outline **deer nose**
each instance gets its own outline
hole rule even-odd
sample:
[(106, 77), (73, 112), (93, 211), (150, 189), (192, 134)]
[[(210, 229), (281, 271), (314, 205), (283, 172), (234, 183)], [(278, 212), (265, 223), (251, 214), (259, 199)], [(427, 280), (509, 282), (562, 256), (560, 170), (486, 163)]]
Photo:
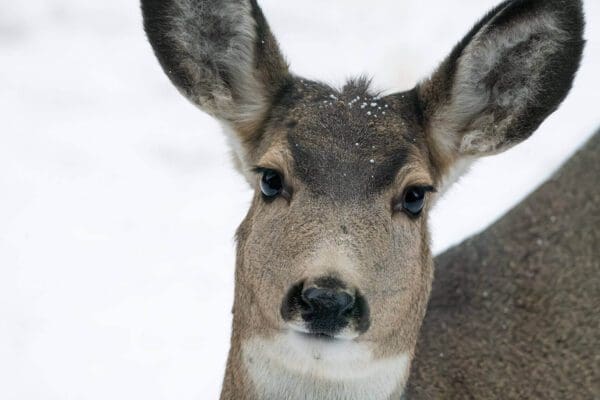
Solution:
[(328, 317), (338, 317), (351, 310), (355, 301), (355, 297), (342, 290), (329, 288), (309, 287), (302, 292), (302, 298), (308, 306), (304, 314), (319, 318)]
[(291, 324), (292, 328), (300, 326), (301, 332), (332, 337), (355, 337), (366, 332), (370, 327), (369, 307), (365, 298), (358, 289), (350, 288), (339, 279), (330, 277), (322, 277), (317, 279), (301, 282), (291, 286), (283, 300), (280, 311), (284, 321)]

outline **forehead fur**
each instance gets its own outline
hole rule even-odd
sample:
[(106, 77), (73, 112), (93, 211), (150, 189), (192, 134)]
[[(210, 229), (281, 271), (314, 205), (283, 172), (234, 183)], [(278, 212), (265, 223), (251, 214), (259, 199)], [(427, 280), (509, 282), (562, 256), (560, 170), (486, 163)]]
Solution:
[(319, 83), (297, 79), (288, 87), (272, 114), (272, 126), (276, 132), (282, 132), (292, 157), (295, 178), (299, 179), (315, 194), (333, 196), (339, 200), (363, 198), (383, 190), (393, 183), (398, 171), (409, 163), (417, 163), (426, 169), (428, 153), (419, 119), (415, 93), (411, 91), (392, 96), (383, 97), (369, 91), (367, 80), (351, 81), (340, 91)]

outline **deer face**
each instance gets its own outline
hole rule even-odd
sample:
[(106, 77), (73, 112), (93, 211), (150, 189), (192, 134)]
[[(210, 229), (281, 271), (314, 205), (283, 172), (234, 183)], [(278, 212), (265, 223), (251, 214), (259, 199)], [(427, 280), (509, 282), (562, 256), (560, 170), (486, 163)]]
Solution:
[[(229, 363), (245, 363), (257, 392), (264, 398), (282, 398), (297, 388), (320, 387), (313, 395), (304, 393), (297, 398), (323, 398), (323, 393), (355, 393), (342, 398), (388, 398), (404, 381), (428, 298), (432, 277), (432, 265), (427, 228), (427, 215), (436, 196), (476, 157), (498, 153), (527, 138), (562, 101), (570, 88), (581, 57), (583, 18), (579, 0), (516, 0), (504, 2), (483, 18), (461, 41), (433, 75), (408, 92), (381, 96), (371, 93), (365, 80), (350, 81), (341, 91), (290, 74), (256, 0), (142, 0), (146, 30), (154, 50), (170, 79), (188, 99), (220, 120), (230, 137), (236, 165), (256, 191), (250, 210), (238, 232), (233, 344)], [(301, 384), (314, 381), (331, 382), (331, 386)]]
[(254, 168), (249, 178), (256, 188), (252, 207), (238, 234), (239, 248), (238, 280), (252, 292), (266, 324), (275, 330), (289, 329), (301, 333), (341, 339), (373, 340), (386, 338), (401, 326), (407, 350), (414, 339), (428, 295), (431, 278), (431, 259), (426, 224), (427, 214), (438, 180), (430, 159), (424, 133), (417, 118), (416, 92), (387, 97), (372, 96), (364, 82), (351, 82), (340, 92), (317, 83), (294, 79), (287, 86), (273, 109), (252, 157)]

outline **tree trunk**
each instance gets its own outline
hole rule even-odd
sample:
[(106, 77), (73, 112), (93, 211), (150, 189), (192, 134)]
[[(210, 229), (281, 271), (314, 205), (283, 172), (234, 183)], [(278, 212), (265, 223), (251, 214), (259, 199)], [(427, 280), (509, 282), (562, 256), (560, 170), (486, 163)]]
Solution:
[(408, 399), (600, 399), (600, 133), (598, 133), (551, 179), (489, 229), (436, 258), (436, 276), (427, 315), (423, 325), (407, 393)]

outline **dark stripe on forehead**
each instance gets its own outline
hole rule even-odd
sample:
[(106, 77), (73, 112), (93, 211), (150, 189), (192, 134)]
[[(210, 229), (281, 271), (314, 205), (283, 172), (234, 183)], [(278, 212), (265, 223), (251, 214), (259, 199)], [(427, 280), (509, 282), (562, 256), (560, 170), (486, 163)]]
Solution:
[(288, 139), (294, 161), (296, 175), (302, 181), (316, 194), (332, 196), (341, 199), (363, 198), (382, 191), (393, 183), (398, 172), (407, 162), (410, 146), (403, 139), (401, 135), (394, 135), (390, 133), (388, 138), (368, 133), (352, 133), (352, 126), (342, 127), (343, 131), (333, 131), (326, 128), (319, 130), (295, 130), (288, 135)]
[(412, 92), (384, 98), (369, 93), (367, 80), (350, 81), (341, 92), (320, 83), (296, 79), (293, 84), (280, 99), (273, 120), (286, 134), (293, 161), (296, 178), (303, 182), (311, 192), (341, 200), (366, 198), (385, 190), (393, 183), (398, 172), (411, 158), (411, 153), (418, 154), (420, 128), (415, 113)]
[(295, 174), (302, 181), (315, 193), (321, 195), (328, 195), (341, 199), (348, 199), (369, 197), (370, 194), (378, 193), (392, 184), (399, 169), (405, 165), (408, 153), (406, 149), (400, 148), (384, 157), (358, 153), (354, 153), (350, 146), (347, 153), (337, 149), (324, 147), (320, 149), (310, 148), (303, 142), (295, 141), (292, 135), (290, 140), (295, 166)]

